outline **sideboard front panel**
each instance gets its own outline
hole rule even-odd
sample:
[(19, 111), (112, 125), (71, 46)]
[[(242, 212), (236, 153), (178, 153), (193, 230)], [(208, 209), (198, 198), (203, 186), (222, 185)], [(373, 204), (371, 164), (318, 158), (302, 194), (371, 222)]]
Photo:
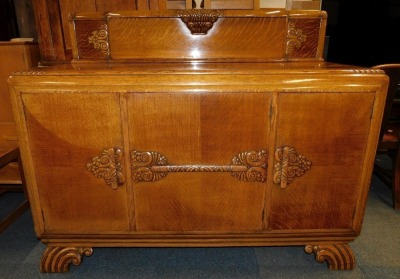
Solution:
[(380, 70), (353, 68), (330, 63), (293, 62), (289, 63), (177, 63), (88, 64), (64, 65), (39, 68), (14, 74), (9, 81), (23, 164), (37, 236), (47, 245), (41, 261), (41, 272), (67, 272), (70, 263), (79, 264), (83, 256), (91, 255), (94, 247), (156, 247), (263, 246), (302, 245), (307, 253), (314, 253), (318, 262), (327, 261), (330, 269), (354, 269), (355, 258), (349, 244), (360, 233), (389, 79)]
[(128, 95), (129, 135), (130, 149), (142, 152), (153, 152), (165, 157), (166, 165), (184, 166), (181, 171), (165, 173), (165, 176), (155, 181), (134, 181), (134, 190), (136, 229), (140, 231), (247, 231), (262, 230), (262, 224), (266, 181), (243, 181), (247, 179), (235, 176), (230, 171), (197, 171), (201, 168), (217, 169), (221, 166), (234, 165), (233, 158), (247, 157), (241, 153), (263, 150), (268, 153), (270, 122), (269, 118), (271, 94), (255, 93), (242, 94), (210, 93), (138, 93)]
[[(35, 169), (36, 188), (40, 197), (40, 203), (46, 232), (61, 231), (68, 233), (78, 233), (101, 231), (125, 231), (129, 229), (126, 189), (125, 185), (121, 185), (115, 190), (102, 178), (97, 176), (88, 169), (88, 163), (99, 162), (103, 152), (107, 153), (110, 148), (122, 147), (122, 138), (119, 103), (119, 95), (109, 93), (58, 93), (22, 93), (22, 98), (30, 143), (31, 156)], [(108, 165), (103, 165), (106, 170)]]

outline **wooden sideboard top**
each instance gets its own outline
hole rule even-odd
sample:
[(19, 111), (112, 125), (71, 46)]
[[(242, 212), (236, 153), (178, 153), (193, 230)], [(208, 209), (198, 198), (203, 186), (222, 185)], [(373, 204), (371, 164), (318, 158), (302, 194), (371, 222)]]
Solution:
[(328, 62), (308, 62), (254, 63), (212, 63), (192, 62), (178, 63), (146, 62), (143, 61), (135, 63), (77, 63), (63, 64), (41, 67), (33, 67), (28, 70), (14, 72), (12, 76), (19, 76), (28, 75), (32, 76), (51, 75), (111, 75), (154, 74), (221, 74), (227, 74), (232, 75), (248, 74), (255, 75), (260, 74), (264, 75), (283, 74), (316, 74), (320, 73), (327, 74), (383, 74), (384, 72), (378, 69), (374, 69), (363, 67), (340, 64)]
[[(382, 80), (388, 79), (381, 70), (323, 62), (249, 63), (146, 63), (76, 63), (45, 67), (32, 68), (28, 70), (16, 72), (9, 78), (10, 85), (14, 86), (30, 84), (30, 88), (44, 89), (50, 86), (59, 88), (67, 87), (71, 90), (82, 92), (108, 92), (163, 92), (180, 93), (205, 92), (211, 93), (220, 92), (336, 92), (360, 92), (359, 86), (368, 86), (370, 91), (382, 90)], [(27, 88), (31, 93), (36, 91)]]

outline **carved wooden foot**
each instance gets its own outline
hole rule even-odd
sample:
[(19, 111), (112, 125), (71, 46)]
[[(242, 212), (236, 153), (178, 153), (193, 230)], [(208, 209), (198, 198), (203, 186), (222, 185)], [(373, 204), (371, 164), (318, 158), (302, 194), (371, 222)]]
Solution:
[(82, 255), (90, 256), (93, 252), (93, 248), (71, 247), (47, 247), (43, 255), (41, 260), (40, 271), (43, 272), (68, 272), (71, 263), (77, 266), (81, 263), (82, 259)]
[(355, 265), (355, 258), (352, 250), (348, 244), (340, 244), (336, 245), (305, 245), (305, 252), (311, 254), (309, 253), (314, 253), (317, 261), (321, 263), (327, 261), (330, 270), (352, 270)]

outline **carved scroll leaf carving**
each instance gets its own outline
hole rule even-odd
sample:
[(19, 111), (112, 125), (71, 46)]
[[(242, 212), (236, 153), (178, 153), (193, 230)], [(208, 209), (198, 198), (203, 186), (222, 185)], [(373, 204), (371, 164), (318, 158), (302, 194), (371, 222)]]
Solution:
[(241, 165), (249, 167), (246, 171), (241, 172), (237, 171), (232, 173), (232, 175), (240, 180), (245, 181), (258, 181), (262, 182), (266, 181), (267, 174), (266, 173), (268, 158), (268, 154), (266, 150), (262, 150), (258, 151), (243, 152), (234, 157), (232, 161), (234, 165)]
[(152, 151), (142, 152), (134, 150), (131, 153), (132, 173), (134, 182), (150, 182), (157, 181), (167, 176), (168, 173), (175, 172), (231, 172), (233, 176), (242, 181), (257, 181), (262, 182), (266, 181), (267, 155), (267, 150), (243, 152), (233, 158), (233, 165), (169, 165), (165, 156), (157, 152)]
[(338, 245), (305, 245), (305, 252), (309, 254), (313, 253), (315, 254), (315, 258), (318, 262), (322, 263), (326, 261), (328, 264), (330, 270), (350, 270), (354, 269), (355, 263), (355, 258), (352, 250), (348, 244), (342, 244)]
[(178, 11), (178, 15), (181, 19), (186, 25), (189, 29), (193, 35), (206, 35), (211, 28), (212, 28), (214, 24), (218, 19), (221, 14), (222, 13), (217, 10), (192, 9), (190, 10), (182, 10)]
[(274, 183), (279, 184), (281, 188), (285, 188), (297, 177), (303, 176), (307, 170), (311, 169), (311, 161), (309, 161), (302, 155), (298, 155), (296, 150), (292, 147), (288, 146), (283, 147), (279, 148), (275, 151), (275, 160), (276, 162), (274, 166)]
[(70, 267), (71, 263), (77, 266), (82, 262), (82, 255), (91, 256), (93, 252), (93, 248), (71, 247), (47, 247), (43, 254), (40, 267), (40, 271), (48, 273), (49, 272), (68, 272)]
[(119, 148), (110, 148), (102, 151), (99, 156), (92, 158), (91, 162), (87, 163), (87, 169), (93, 173), (96, 177), (104, 179), (107, 185), (110, 185), (113, 189), (117, 189), (119, 185), (123, 185), (125, 181), (123, 173), (122, 160), (122, 150)]
[(110, 52), (108, 38), (108, 29), (106, 24), (102, 24), (99, 30), (96, 30), (92, 32), (91, 36), (88, 37), (89, 44), (93, 44), (94, 49), (99, 49), (100, 51), (108, 56), (109, 56)]
[(287, 45), (287, 54), (289, 54), (289, 55), (293, 53), (295, 49), (301, 47), (302, 43), (306, 42), (306, 36), (301, 29), (296, 29), (296, 27), (294, 23), (289, 21), (288, 26)]
[(133, 168), (133, 178), (134, 182), (146, 181), (145, 182), (157, 181), (163, 178), (167, 175), (167, 172), (156, 172), (152, 171), (151, 167), (156, 166), (162, 166), (167, 165), (167, 161), (166, 157), (159, 153), (151, 151), (149, 152), (140, 152), (135, 150), (131, 152), (131, 161)]

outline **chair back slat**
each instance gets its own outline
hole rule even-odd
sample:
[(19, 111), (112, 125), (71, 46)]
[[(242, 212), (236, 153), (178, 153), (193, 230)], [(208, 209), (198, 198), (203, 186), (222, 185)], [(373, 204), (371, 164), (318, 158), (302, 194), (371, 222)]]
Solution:
[(400, 64), (383, 64), (372, 67), (374, 68), (383, 70), (389, 78), (388, 92), (385, 107), (381, 128), (380, 135), (380, 140), (382, 140), (384, 134), (387, 130), (392, 129), (398, 129), (398, 131), (400, 136), (400, 90), (399, 86), (400, 80)]

